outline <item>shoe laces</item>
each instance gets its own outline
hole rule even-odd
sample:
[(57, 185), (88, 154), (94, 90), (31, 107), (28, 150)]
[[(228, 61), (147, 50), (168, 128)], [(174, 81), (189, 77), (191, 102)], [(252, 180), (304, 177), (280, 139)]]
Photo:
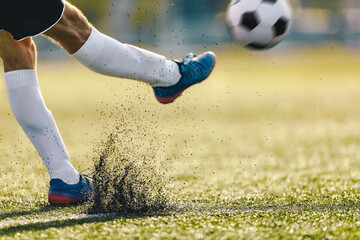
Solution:
[(183, 75), (187, 75), (190, 76), (195, 75), (199, 73), (199, 71), (206, 71), (206, 67), (200, 62), (198, 60), (196, 55), (192, 53), (190, 53), (184, 57), (181, 63), (181, 71)]
[(91, 167), (89, 167), (79, 172), (79, 174), (83, 176), (92, 180), (94, 179), (95, 169)]

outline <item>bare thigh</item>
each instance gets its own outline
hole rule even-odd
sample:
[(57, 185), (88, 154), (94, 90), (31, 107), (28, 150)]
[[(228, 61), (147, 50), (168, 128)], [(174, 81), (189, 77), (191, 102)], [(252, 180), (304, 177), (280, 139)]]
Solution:
[(35, 69), (36, 65), (36, 47), (31, 37), (27, 38), (23, 40), (19, 41), (14, 40), (11, 34), (6, 31), (0, 31), (0, 57), (2, 58), (4, 66), (4, 70), (5, 72), (23, 69)]
[(72, 54), (79, 50), (88, 38), (91, 32), (92, 27), (86, 18), (81, 12), (81, 11), (74, 6), (69, 3), (65, 1), (65, 10), (63, 15), (59, 22), (44, 34), (59, 43), (68, 53)]
[[(88, 38), (91, 32), (92, 27), (84, 15), (75, 7), (67, 2), (65, 2), (65, 10), (62, 17), (58, 23), (45, 33), (45, 35), (51, 38), (60, 44), (65, 50), (71, 54), (79, 50)], [(31, 37), (18, 41), (14, 40), (11, 34), (6, 31), (0, 31), (0, 57), (2, 58), (5, 72), (23, 69), (36, 69), (36, 47)]]

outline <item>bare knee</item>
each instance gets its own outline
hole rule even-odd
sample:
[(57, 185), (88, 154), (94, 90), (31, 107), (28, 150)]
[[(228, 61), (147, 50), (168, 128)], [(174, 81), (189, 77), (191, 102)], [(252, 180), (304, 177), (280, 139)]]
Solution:
[(79, 50), (88, 38), (91, 32), (92, 27), (84, 15), (75, 7), (67, 2), (65, 2), (65, 10), (63, 15), (60, 21), (53, 27), (48, 31), (44, 34), (57, 42), (66, 50), (71, 54)]
[(36, 65), (36, 46), (32, 39), (33, 38), (27, 38), (23, 40), (19, 41), (14, 40), (10, 33), (4, 31), (0, 31), (0, 57), (2, 58), (5, 72), (23, 69), (35, 69)]

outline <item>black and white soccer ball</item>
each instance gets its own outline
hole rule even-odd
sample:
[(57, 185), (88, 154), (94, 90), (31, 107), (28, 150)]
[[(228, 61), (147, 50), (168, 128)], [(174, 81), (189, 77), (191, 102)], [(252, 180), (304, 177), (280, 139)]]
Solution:
[(272, 48), (281, 42), (286, 36), (289, 30), (291, 23), (291, 12), (290, 8), (285, 0), (232, 0), (229, 5), (227, 10), (226, 19), (227, 24), (233, 39), (240, 42), (246, 47), (253, 49), (260, 50)]

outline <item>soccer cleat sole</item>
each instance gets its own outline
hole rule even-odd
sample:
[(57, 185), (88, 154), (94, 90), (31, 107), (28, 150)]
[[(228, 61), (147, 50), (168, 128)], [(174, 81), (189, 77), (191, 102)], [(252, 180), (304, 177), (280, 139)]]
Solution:
[(83, 202), (87, 200), (77, 198), (75, 197), (64, 194), (63, 193), (49, 192), (48, 195), (48, 202), (52, 205), (65, 205), (78, 204)]
[(157, 97), (156, 98), (158, 102), (164, 104), (168, 104), (174, 102), (176, 99), (177, 98), (185, 91), (183, 90), (174, 95), (170, 97), (165, 98)]

